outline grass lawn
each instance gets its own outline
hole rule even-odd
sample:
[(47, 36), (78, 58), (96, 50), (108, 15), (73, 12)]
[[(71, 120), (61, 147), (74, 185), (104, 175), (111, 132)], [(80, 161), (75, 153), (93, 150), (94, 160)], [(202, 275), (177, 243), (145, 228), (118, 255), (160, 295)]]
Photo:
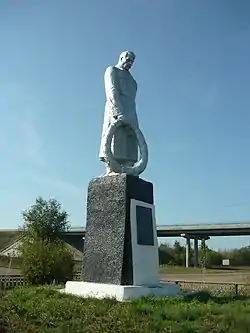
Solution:
[(158, 332), (181, 333), (245, 333), (250, 332), (250, 300), (244, 299), (235, 299), (211, 297), (207, 294), (202, 294), (196, 299), (177, 298), (173, 299), (141, 299), (135, 302), (119, 303), (114, 300), (106, 300), (84, 299), (62, 294), (49, 287), (29, 288), (15, 288), (4, 293), (0, 299), (0, 333), (7, 333), (72, 333), (100, 333), (109, 332), (118, 333), (122, 332), (127, 333), (137, 332), (146, 333)]

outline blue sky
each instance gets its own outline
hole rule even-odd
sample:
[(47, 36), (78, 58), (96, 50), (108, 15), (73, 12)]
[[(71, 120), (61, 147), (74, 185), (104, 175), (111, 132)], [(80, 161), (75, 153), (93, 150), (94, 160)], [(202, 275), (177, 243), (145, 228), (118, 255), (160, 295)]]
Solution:
[[(106, 67), (115, 63), (120, 52), (128, 49), (134, 51), (137, 57), (132, 72), (138, 83), (137, 109), (141, 128), (148, 142), (149, 150), (149, 165), (142, 177), (154, 183), (157, 224), (176, 224), (245, 221), (250, 220), (250, 166), (249, 147), (250, 100), (249, 96), (250, 76), (250, 5), (249, 1), (217, 0), (204, 1), (192, 0), (148, 0), (106, 1), (96, 0), (12, 1), (2, 0), (0, 4), (0, 103), (1, 159), (0, 228), (14, 228), (21, 224), (21, 211), (33, 204), (37, 196), (57, 198), (68, 212), (73, 226), (85, 225), (85, 203), (88, 183), (90, 179), (101, 174), (104, 168), (98, 159), (105, 98), (104, 94), (103, 75)], [(211, 246), (222, 247), (241, 246), (249, 243), (249, 238), (217, 239), (210, 241)]]

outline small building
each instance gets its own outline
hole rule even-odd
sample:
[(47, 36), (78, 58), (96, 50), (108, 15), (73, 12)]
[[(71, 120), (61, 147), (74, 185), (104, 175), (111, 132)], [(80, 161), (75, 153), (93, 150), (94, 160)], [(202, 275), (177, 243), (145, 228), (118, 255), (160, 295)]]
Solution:
[[(0, 257), (17, 258), (21, 257), (20, 256), (19, 248), (22, 241), (22, 235), (19, 233), (8, 240), (10, 241), (3, 243), (7, 246), (2, 247), (0, 242)], [(83, 251), (81, 251), (75, 247), (64, 240), (63, 241), (69, 249), (70, 249), (74, 256), (74, 260), (77, 261), (82, 261), (83, 259)], [(2, 238), (4, 238), (3, 235), (4, 231), (1, 231), (0, 234), (2, 234)]]

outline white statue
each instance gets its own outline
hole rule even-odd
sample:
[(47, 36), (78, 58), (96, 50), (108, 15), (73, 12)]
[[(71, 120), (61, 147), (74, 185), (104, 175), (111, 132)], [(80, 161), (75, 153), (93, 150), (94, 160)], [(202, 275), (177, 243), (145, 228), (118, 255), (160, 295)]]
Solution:
[(138, 121), (137, 117), (135, 100), (137, 91), (137, 83), (129, 71), (133, 64), (135, 59), (135, 54), (129, 51), (121, 52), (121, 54), (117, 65), (108, 67), (105, 72), (104, 78), (106, 98), (105, 112), (104, 119), (100, 152), (99, 156), (100, 160), (106, 164), (106, 175), (113, 171), (107, 163), (105, 155), (105, 148), (106, 138), (111, 126), (119, 119), (124, 124), (117, 129), (112, 140), (112, 151), (114, 160), (122, 166), (131, 167), (138, 161), (138, 140), (135, 131), (125, 124), (128, 123), (132, 125), (134, 129), (139, 129)]

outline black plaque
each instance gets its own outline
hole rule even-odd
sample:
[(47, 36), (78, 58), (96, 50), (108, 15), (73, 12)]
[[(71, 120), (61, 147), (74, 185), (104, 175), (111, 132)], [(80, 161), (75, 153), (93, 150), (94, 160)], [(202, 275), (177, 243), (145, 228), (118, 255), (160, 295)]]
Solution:
[(144, 245), (153, 246), (154, 244), (154, 235), (153, 224), (152, 209), (147, 207), (139, 206), (140, 205), (136, 206), (136, 214), (137, 234), (137, 244), (140, 245)]

